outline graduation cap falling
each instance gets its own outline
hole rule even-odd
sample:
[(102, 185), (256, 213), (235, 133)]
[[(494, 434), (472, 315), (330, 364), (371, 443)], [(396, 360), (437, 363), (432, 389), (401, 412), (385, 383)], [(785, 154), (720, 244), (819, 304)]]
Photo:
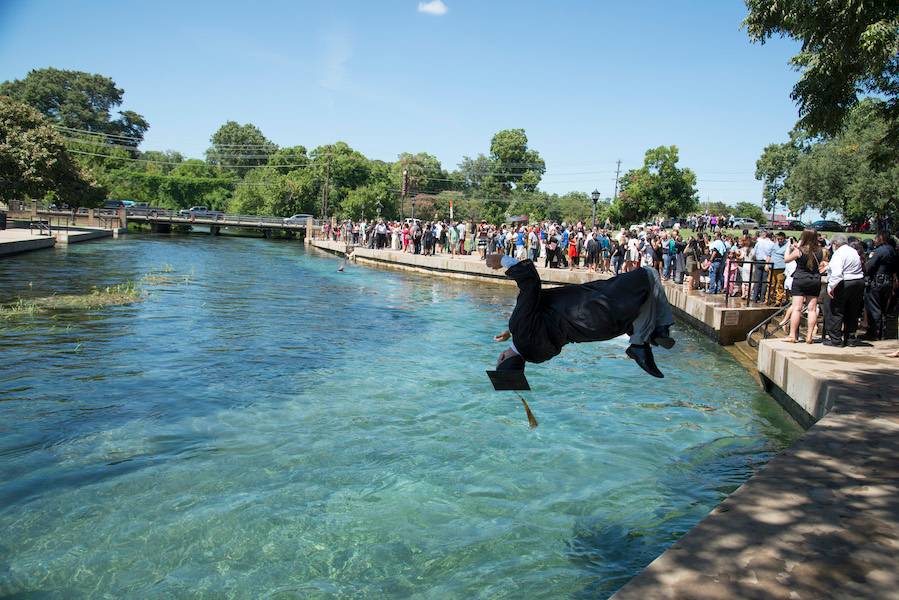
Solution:
[(527, 380), (524, 374), (524, 370), (510, 370), (506, 370), (486, 371), (494, 387), (494, 391), (514, 391), (522, 403), (525, 409), (529, 424), (532, 429), (537, 427), (538, 423), (530, 409), (526, 401), (519, 391), (530, 391), (531, 389)]

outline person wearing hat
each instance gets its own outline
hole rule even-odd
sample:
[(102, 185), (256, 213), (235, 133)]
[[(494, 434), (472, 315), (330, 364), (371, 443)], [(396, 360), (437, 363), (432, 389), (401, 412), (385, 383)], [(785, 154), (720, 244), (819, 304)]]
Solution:
[[(584, 284), (542, 289), (540, 277), (531, 260), (520, 261), (496, 254), (487, 256), (486, 265), (495, 269), (506, 268), (506, 275), (515, 281), (519, 289), (516, 305), (510, 318), (508, 330), (495, 337), (496, 342), (511, 340), (511, 346), (499, 355), (496, 371), (488, 372), (497, 389), (528, 389), (523, 370), (527, 362), (542, 363), (558, 355), (565, 344), (608, 340), (626, 333), (630, 335), (630, 344), (625, 353), (645, 371), (656, 378), (665, 377), (655, 364), (651, 346), (658, 345), (669, 350), (675, 343), (670, 334), (673, 316), (657, 272), (650, 268), (639, 268), (611, 279), (592, 281)], [(522, 387), (497, 387), (500, 378), (509, 385)]]

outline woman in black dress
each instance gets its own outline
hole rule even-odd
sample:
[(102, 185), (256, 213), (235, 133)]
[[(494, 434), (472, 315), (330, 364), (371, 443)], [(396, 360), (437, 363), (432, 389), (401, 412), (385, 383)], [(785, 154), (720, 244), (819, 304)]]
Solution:
[(793, 275), (793, 280), (791, 289), (792, 297), (792, 308), (790, 334), (786, 341), (790, 343), (798, 342), (798, 331), (804, 304), (808, 303), (808, 330), (805, 343), (812, 344), (816, 329), (818, 296), (821, 290), (821, 274), (826, 268), (827, 264), (823, 258), (823, 252), (820, 248), (816, 230), (812, 229), (805, 229), (798, 244), (793, 245), (785, 257), (786, 262), (796, 262), (796, 269)]

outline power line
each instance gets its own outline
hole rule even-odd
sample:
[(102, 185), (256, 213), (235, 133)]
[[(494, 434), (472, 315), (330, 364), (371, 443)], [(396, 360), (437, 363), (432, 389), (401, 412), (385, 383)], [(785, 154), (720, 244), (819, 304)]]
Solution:
[[(118, 160), (138, 162), (153, 164), (170, 165), (186, 165), (186, 162), (161, 161), (128, 157), (118, 157), (100, 153), (95, 153), (71, 149), (68, 152), (79, 154), (106, 158), (112, 160)], [(285, 168), (289, 167), (294, 168), (308, 168), (312, 166), (308, 164), (266, 165), (241, 165), (215, 164), (209, 166), (216, 166), (224, 168)]]

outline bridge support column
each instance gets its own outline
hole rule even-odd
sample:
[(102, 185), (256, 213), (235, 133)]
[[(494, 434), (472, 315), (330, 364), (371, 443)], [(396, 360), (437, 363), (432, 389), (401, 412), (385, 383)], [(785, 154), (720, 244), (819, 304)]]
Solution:
[(309, 246), (314, 238), (314, 220), (312, 217), (308, 217), (306, 221), (306, 225), (304, 239), (304, 243)]
[(171, 233), (171, 224), (166, 223), (150, 222), (150, 229), (152, 233)]
[(273, 235), (273, 233), (271, 229), (263, 229), (262, 231), (265, 239), (271, 239)]
[(220, 233), (220, 226), (218, 226), (210, 225), (210, 235), (215, 236), (219, 235)]

